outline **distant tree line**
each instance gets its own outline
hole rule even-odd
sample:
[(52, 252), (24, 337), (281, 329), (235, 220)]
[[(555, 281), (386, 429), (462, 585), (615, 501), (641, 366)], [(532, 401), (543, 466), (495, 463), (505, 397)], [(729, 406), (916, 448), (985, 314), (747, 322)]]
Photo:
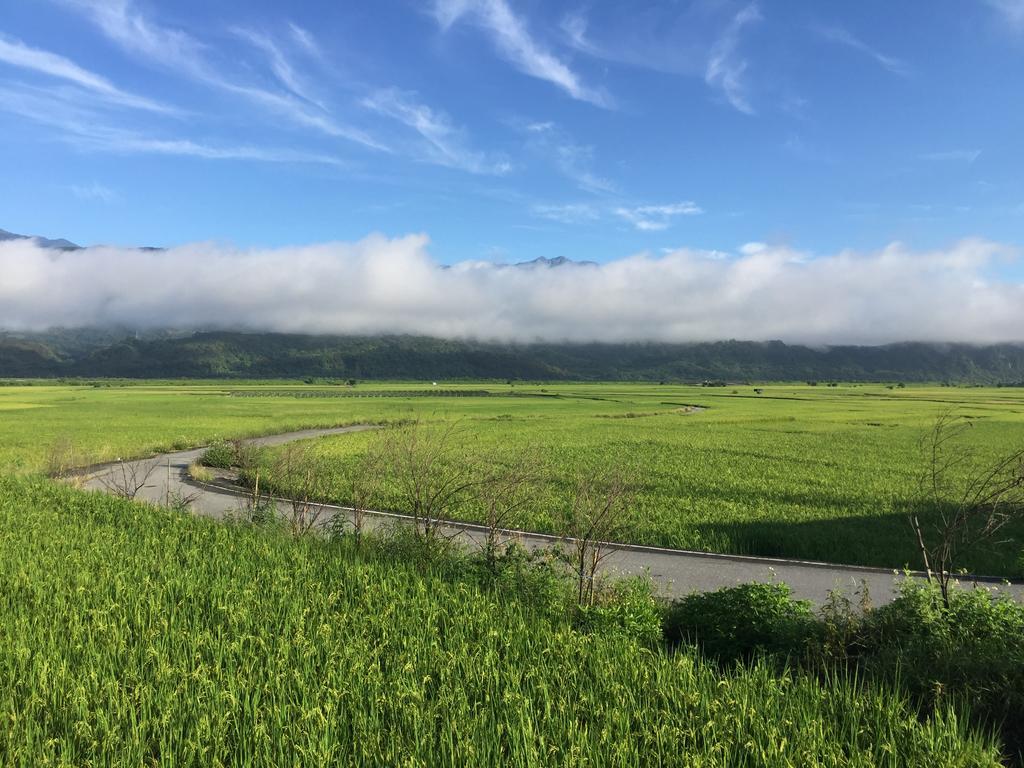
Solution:
[(243, 378), (289, 378), (351, 385), (357, 381), (395, 378), (424, 380), (489, 379), (502, 381), (605, 380), (705, 383), (713, 386), (736, 382), (775, 380), (826, 382), (849, 381), (962, 383), (1020, 385), (1024, 362), (1024, 345), (988, 345), (906, 343), (883, 346), (840, 346), (817, 348), (773, 342), (728, 341), (686, 344), (650, 343), (615, 344), (499, 343), (406, 336), (321, 336), (265, 333), (205, 332), (183, 335), (126, 336), (118, 340), (94, 331), (62, 331), (36, 334), (0, 334), (0, 377)]

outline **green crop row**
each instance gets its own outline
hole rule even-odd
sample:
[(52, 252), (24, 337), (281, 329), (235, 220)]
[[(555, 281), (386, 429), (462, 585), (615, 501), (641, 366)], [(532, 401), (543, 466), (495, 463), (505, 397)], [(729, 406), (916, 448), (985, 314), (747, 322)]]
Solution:
[(923, 718), (899, 692), (840, 675), (822, 678), (761, 662), (722, 668), (683, 648), (670, 653), (619, 632), (579, 629), (565, 611), (433, 566), (354, 547), (352, 542), (289, 537), (275, 530), (213, 522), (31, 479), (0, 478), (0, 763), (7, 765), (311, 765), (462, 766), (466, 765), (943, 766), (998, 765), (998, 747), (989, 735), (971, 729), (946, 706)]

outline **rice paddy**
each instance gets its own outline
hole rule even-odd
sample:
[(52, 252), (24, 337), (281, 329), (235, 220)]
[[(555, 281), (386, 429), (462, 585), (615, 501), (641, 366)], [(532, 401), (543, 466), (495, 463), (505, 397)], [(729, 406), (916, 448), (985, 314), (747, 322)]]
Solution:
[[(903, 507), (921, 467), (919, 439), (940, 412), (953, 408), (972, 421), (968, 444), (982, 455), (996, 455), (1024, 443), (1024, 390), (984, 388), (772, 385), (723, 387), (615, 384), (495, 385), (439, 383), (437, 397), (431, 382), (341, 386), (231, 383), (86, 387), (0, 387), (0, 466), (16, 474), (45, 471), (57, 443), (74, 452), (78, 464), (209, 443), (215, 439), (270, 433), (304, 427), (405, 420), (458, 421), (467, 458), (528, 453), (544, 480), (520, 525), (556, 533), (558, 512), (576, 472), (626, 466), (640, 481), (625, 538), (634, 543), (725, 552), (791, 557), (894, 568), (920, 566)], [(331, 500), (346, 501), (342, 477), (374, 438), (370, 435), (348, 435), (316, 443)], [(964, 564), (973, 571), (997, 576), (1020, 576), (1021, 531), (1011, 529), (1008, 541), (967, 555)], [(466, 520), (480, 516), (471, 505), (454, 511)], [(3, 411), (4, 402), (48, 407)], [(395, 506), (386, 488), (381, 504)]]
[(278, 530), (217, 523), (33, 479), (0, 478), (0, 762), (6, 765), (239, 765), (566, 766), (600, 765), (761, 766), (990, 766), (999, 764), (999, 745), (993, 736), (969, 726), (945, 705), (923, 719), (900, 692), (839, 675), (825, 679), (759, 662), (722, 669), (685, 648), (670, 652), (617, 632), (581, 632), (561, 607), (368, 548), (356, 551), (351, 542), (289, 537)]

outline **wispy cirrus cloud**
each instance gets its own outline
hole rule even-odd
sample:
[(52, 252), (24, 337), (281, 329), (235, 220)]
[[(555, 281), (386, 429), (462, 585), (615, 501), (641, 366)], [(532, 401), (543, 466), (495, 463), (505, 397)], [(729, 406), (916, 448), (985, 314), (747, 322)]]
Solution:
[(745, 28), (759, 21), (763, 18), (756, 4), (752, 3), (736, 13), (712, 47), (705, 71), (705, 81), (709, 86), (719, 89), (730, 105), (744, 114), (752, 115), (756, 113), (749, 99), (747, 86), (744, 77), (749, 64), (739, 51), (741, 33)]
[(80, 136), (80, 145), (120, 154), (147, 154), (180, 156), (214, 160), (247, 160), (274, 163), (310, 163), (344, 168), (348, 165), (340, 159), (324, 154), (313, 153), (285, 148), (271, 148), (254, 145), (233, 145), (202, 142), (189, 139), (152, 137), (121, 130), (104, 129), (91, 132), (83, 132)]
[(534, 216), (567, 225), (581, 224), (596, 221), (607, 216), (614, 216), (626, 221), (639, 231), (646, 232), (656, 232), (663, 231), (671, 227), (675, 219), (682, 216), (692, 216), (704, 213), (703, 209), (691, 200), (667, 204), (627, 206), (628, 205), (602, 205), (591, 203), (566, 203), (562, 204), (536, 203), (529, 209)]
[(115, 105), (169, 114), (177, 112), (177, 110), (154, 100), (124, 91), (113, 84), (107, 78), (83, 68), (65, 57), (45, 50), (31, 47), (18, 40), (0, 34), (0, 61), (9, 65), (36, 72), (71, 83), (98, 95), (106, 101)]
[(534, 153), (546, 159), (564, 176), (583, 191), (599, 194), (616, 192), (616, 186), (612, 181), (600, 175), (593, 169), (594, 155), (594, 147), (580, 144), (573, 140), (566, 131), (551, 121), (529, 123), (520, 126), (526, 135), (527, 148)]
[(1016, 31), (1020, 31), (1024, 30), (1024, 0), (985, 0), (986, 4), (995, 10), (1001, 17), (1006, 22)]
[(661, 231), (669, 228), (675, 218), (682, 216), (700, 215), (705, 211), (692, 201), (684, 201), (680, 202), (658, 205), (645, 205), (633, 207), (619, 207), (614, 210), (615, 214), (633, 225), (638, 231)]
[(568, 204), (535, 204), (531, 210), (535, 216), (567, 225), (595, 221), (600, 218), (599, 212), (593, 205), (585, 203), (572, 203)]
[(238, 37), (248, 42), (266, 55), (271, 70), (279, 81), (288, 91), (318, 107), (322, 110), (326, 110), (325, 104), (312, 93), (312, 89), (298, 73), (295, 68), (277, 43), (268, 35), (243, 27), (233, 27), (232, 32)]
[(323, 52), (315, 38), (308, 30), (293, 22), (288, 22), (288, 29), (293, 40), (309, 55), (319, 58), (323, 57)]
[(962, 149), (955, 149), (925, 153), (921, 155), (922, 159), (934, 161), (942, 161), (963, 162), (969, 164), (973, 164), (982, 153), (982, 149), (964, 148)]
[(73, 195), (81, 200), (107, 203), (111, 203), (119, 199), (119, 195), (111, 189), (95, 181), (88, 184), (76, 185), (72, 185), (69, 187)]
[[(618, 14), (614, 5), (596, 6), (571, 11), (562, 17), (560, 27), (564, 43), (579, 53), (604, 61), (685, 77), (701, 76), (708, 86), (720, 92), (727, 103), (744, 114), (755, 114), (747, 81), (749, 64), (741, 49), (743, 31), (763, 19), (756, 1), (741, 4), (732, 0), (722, 0), (714, 3), (674, 3), (638, 2), (633, 14)], [(598, 18), (595, 32), (591, 31), (591, 16)]]
[(447, 115), (417, 101), (415, 94), (404, 92), (397, 89), (381, 89), (364, 98), (361, 103), (365, 108), (393, 119), (414, 130), (423, 140), (420, 151), (416, 153), (421, 159), (431, 163), (480, 174), (505, 174), (512, 168), (507, 160), (490, 156), (483, 152), (467, 148), (465, 144), (464, 132), (453, 124)]
[(865, 55), (892, 73), (904, 77), (908, 77), (912, 70), (907, 63), (900, 59), (880, 52), (847, 30), (836, 26), (818, 28), (818, 34), (825, 40), (842, 45)]
[(164, 27), (150, 20), (141, 12), (135, 9), (132, 0), (58, 0), (64, 5), (85, 15), (94, 22), (107, 37), (127, 51), (140, 55), (153, 62), (188, 72), (200, 78), (211, 76), (206, 63), (207, 47), (185, 32)]
[(607, 58), (608, 54), (599, 46), (592, 42), (588, 35), (588, 19), (581, 10), (576, 10), (565, 15), (561, 22), (561, 28), (571, 46), (578, 51), (600, 58)]
[[(326, 110), (290, 92), (278, 92), (239, 81), (213, 64), (210, 48), (185, 31), (163, 26), (147, 16), (135, 6), (133, 0), (58, 0), (65, 5), (82, 13), (102, 31), (105, 36), (124, 50), (150, 63), (187, 75), (209, 86), (221, 89), (248, 100), (295, 124), (309, 128), (331, 137), (348, 140), (378, 151), (389, 151), (388, 147), (366, 131), (338, 120)], [(285, 78), (291, 74), (294, 85), (294, 72), (285, 72)]]
[(609, 95), (602, 90), (586, 86), (579, 74), (540, 43), (530, 34), (525, 21), (514, 13), (506, 0), (434, 0), (434, 15), (442, 29), (446, 30), (462, 19), (470, 20), (488, 33), (500, 54), (525, 74), (555, 85), (574, 99), (587, 102), (603, 108), (612, 108), (613, 102)]
[(125, 155), (144, 154), (192, 157), (214, 160), (247, 160), (277, 163), (311, 163), (347, 168), (346, 162), (327, 154), (307, 152), (286, 148), (267, 147), (250, 144), (233, 144), (189, 138), (160, 136), (106, 124), (102, 116), (80, 103), (62, 98), (60, 93), (22, 88), (18, 89), (0, 87), (0, 109), (18, 115), (55, 130), (57, 138), (79, 149)]

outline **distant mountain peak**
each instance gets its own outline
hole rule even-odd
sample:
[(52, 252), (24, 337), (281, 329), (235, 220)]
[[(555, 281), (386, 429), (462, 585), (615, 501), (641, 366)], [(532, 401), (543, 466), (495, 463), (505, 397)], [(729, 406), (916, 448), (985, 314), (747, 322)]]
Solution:
[(513, 265), (516, 267), (525, 267), (529, 268), (538, 267), (544, 267), (549, 268), (565, 266), (595, 266), (597, 262), (589, 261), (578, 261), (562, 256), (551, 258), (541, 256), (529, 261), (519, 262)]
[(14, 240), (33, 240), (38, 243), (41, 247), (59, 250), (77, 250), (82, 247), (66, 239), (51, 239), (39, 236), (21, 235), (0, 229), (0, 242)]

